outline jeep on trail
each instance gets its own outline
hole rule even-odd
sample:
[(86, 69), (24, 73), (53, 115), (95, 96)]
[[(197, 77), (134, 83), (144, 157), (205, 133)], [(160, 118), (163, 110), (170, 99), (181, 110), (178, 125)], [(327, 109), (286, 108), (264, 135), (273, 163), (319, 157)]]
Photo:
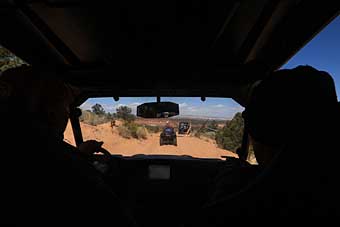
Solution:
[(180, 122), (179, 125), (178, 134), (186, 134), (186, 135), (190, 134), (191, 130), (191, 124), (188, 122)]
[(169, 126), (166, 126), (163, 130), (160, 135), (160, 146), (165, 145), (172, 145), (177, 146), (177, 138), (176, 133), (174, 128)]

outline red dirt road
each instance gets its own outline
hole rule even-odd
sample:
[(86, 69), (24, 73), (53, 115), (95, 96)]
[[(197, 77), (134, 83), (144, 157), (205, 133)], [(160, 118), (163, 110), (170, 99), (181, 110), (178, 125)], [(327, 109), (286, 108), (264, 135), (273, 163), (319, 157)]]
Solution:
[[(122, 138), (118, 133), (117, 128), (110, 128), (110, 123), (94, 126), (81, 123), (83, 138), (87, 140), (93, 139), (105, 142), (104, 143), (103, 147), (113, 154), (119, 154), (125, 156), (130, 156), (138, 154), (155, 155), (188, 155), (193, 157), (206, 158), (221, 158), (221, 156), (230, 156), (237, 157), (236, 154), (229, 151), (218, 148), (213, 140), (204, 139), (188, 136), (178, 136), (177, 139), (178, 146), (167, 145), (161, 146), (159, 144), (159, 134), (148, 134), (148, 138), (146, 140), (128, 139)], [(75, 144), (71, 127), (69, 123), (64, 134), (65, 141), (66, 141), (74, 145)]]

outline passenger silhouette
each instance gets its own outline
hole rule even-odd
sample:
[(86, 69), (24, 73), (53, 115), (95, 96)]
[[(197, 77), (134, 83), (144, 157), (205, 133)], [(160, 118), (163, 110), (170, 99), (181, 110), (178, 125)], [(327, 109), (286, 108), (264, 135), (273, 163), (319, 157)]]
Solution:
[(337, 105), (337, 98), (333, 78), (326, 72), (317, 70), (309, 66), (299, 66), (290, 70), (279, 70), (270, 74), (267, 78), (255, 83), (250, 90), (249, 100), (242, 100), (247, 105), (243, 114), (247, 129), (252, 141), (256, 158), (259, 163), (258, 167), (252, 168), (247, 165), (239, 166), (231, 171), (225, 171), (219, 176), (215, 191), (202, 212), (202, 218), (195, 222), (199, 226), (214, 225), (218, 226), (228, 223), (226, 215), (244, 215), (267, 214), (285, 215), (290, 214), (322, 214), (335, 213), (339, 211), (335, 201), (339, 201), (338, 192), (339, 188), (336, 179), (336, 161), (339, 157), (336, 144), (336, 137), (334, 131), (338, 129), (338, 122), (336, 116), (339, 112)]

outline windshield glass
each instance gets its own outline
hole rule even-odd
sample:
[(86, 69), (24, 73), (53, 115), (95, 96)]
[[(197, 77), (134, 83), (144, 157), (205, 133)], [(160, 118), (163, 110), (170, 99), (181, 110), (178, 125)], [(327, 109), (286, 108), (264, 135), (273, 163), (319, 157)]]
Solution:
[[(110, 98), (95, 98), (89, 99), (79, 107), (82, 109), (82, 115), (80, 121), (84, 141), (92, 139), (105, 142), (103, 147), (111, 153), (126, 156), (131, 156), (139, 154), (152, 155), (186, 155), (201, 158), (222, 158), (222, 156), (236, 156), (235, 151), (241, 144), (243, 132), (243, 120), (241, 116), (243, 108), (231, 99), (221, 98), (207, 98), (204, 102), (199, 98), (161, 98), (162, 103), (167, 101), (179, 104), (179, 115), (167, 118), (142, 118), (136, 116), (137, 106), (147, 102), (156, 102), (156, 97), (148, 98), (120, 98), (117, 102)], [(67, 142), (74, 144), (72, 128), (69, 124), (63, 136)]]

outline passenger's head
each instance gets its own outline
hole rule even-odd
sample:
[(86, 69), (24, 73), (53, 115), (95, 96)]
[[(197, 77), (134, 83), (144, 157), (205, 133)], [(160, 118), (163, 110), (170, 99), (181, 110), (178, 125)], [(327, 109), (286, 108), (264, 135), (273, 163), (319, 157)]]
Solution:
[(334, 83), (332, 78), (328, 73), (317, 70), (309, 66), (300, 66), (291, 70), (280, 70), (273, 73), (257, 85), (254, 89), (250, 100), (246, 107), (244, 114), (247, 129), (253, 142), (255, 154), (260, 164), (268, 162), (279, 149), (292, 139), (295, 139), (304, 136), (312, 127), (317, 125), (318, 119), (327, 117), (330, 112), (336, 108), (337, 100)]
[(35, 71), (29, 67), (19, 67), (21, 68), (11, 69), (6, 71), (0, 76), (0, 80), (3, 85), (6, 85), (8, 91), (6, 95), (11, 104), (9, 111), (15, 111), (14, 109), (16, 108), (25, 113), (27, 117), (32, 119), (25, 119), (26, 121), (39, 119), (40, 123), (46, 124), (50, 134), (62, 134), (65, 129), (69, 115), (69, 110), (70, 104), (74, 101), (74, 97), (78, 90), (66, 84), (61, 80), (52, 75), (47, 75), (44, 73)]

